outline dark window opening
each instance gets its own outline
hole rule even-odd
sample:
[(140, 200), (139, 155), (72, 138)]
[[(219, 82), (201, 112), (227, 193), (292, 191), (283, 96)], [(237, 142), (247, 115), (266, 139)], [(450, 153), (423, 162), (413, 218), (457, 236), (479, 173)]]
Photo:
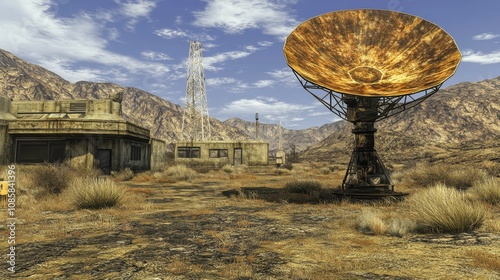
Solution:
[(212, 158), (221, 158), (228, 157), (228, 150), (226, 149), (210, 149), (209, 152), (209, 157)]
[(60, 141), (21, 141), (17, 143), (16, 162), (21, 163), (32, 163), (55, 162), (62, 162), (66, 158), (65, 153), (65, 143)]
[(180, 158), (200, 158), (200, 147), (178, 147), (177, 152), (177, 157)]
[(141, 147), (139, 146), (132, 145), (131, 148), (131, 153), (130, 160), (133, 161), (140, 161), (141, 159)]

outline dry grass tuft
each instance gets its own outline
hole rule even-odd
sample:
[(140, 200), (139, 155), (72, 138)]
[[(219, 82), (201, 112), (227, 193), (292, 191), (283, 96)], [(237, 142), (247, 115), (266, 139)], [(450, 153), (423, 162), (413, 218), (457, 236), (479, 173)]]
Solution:
[(229, 174), (234, 172), (234, 169), (232, 165), (228, 164), (224, 165), (221, 169), (223, 171)]
[(474, 249), (476, 250), (471, 250), (466, 252), (466, 256), (472, 258), (472, 266), (489, 270), (500, 272), (500, 257), (496, 255), (486, 252), (482, 250)]
[(291, 174), (291, 171), (289, 169), (283, 168), (273, 168), (273, 173), (276, 175), (287, 175)]
[(330, 174), (331, 170), (329, 167), (322, 167), (319, 169), (319, 173), (325, 175), (326, 175)]
[(387, 227), (384, 221), (380, 218), (379, 214), (371, 211), (364, 211), (358, 219), (357, 224), (357, 229), (362, 232), (365, 233), (377, 235), (382, 235), (386, 233), (387, 229)]
[(112, 174), (113, 176), (121, 181), (126, 181), (130, 180), (134, 177), (134, 173), (130, 168), (126, 168), (122, 170), (121, 170), (118, 172), (112, 172)]
[(38, 165), (29, 167), (29, 173), (27, 174), (30, 178), (31, 188), (40, 188), (45, 191), (39, 194), (59, 194), (69, 186), (69, 182), (71, 178), (77, 175), (74, 169), (66, 163), (59, 163), (55, 164), (45, 163)]
[(79, 209), (95, 209), (110, 208), (116, 206), (121, 200), (124, 194), (124, 190), (116, 185), (110, 178), (93, 178), (87, 177), (85, 178), (77, 178), (71, 181), (71, 195), (74, 206)]
[(472, 194), (480, 200), (488, 203), (494, 205), (500, 205), (500, 178), (488, 177), (480, 181), (475, 182), (473, 186), (470, 190)]
[(485, 208), (478, 203), (466, 199), (464, 193), (456, 189), (447, 187), (443, 184), (438, 184), (428, 189), (419, 192), (412, 195), (409, 200), (410, 211), (411, 215), (417, 223), (418, 229), (424, 231), (453, 233), (468, 232), (479, 228), (485, 220), (486, 212)]
[(454, 187), (460, 189), (466, 189), (471, 187), (477, 181), (484, 179), (488, 174), (483, 170), (469, 166), (453, 165), (440, 163), (438, 164), (417, 164), (413, 169), (408, 171), (408, 177), (417, 184), (423, 186), (431, 186), (440, 183), (444, 184), (450, 187)]
[(299, 193), (308, 194), (312, 195), (320, 192), (322, 187), (320, 182), (316, 180), (306, 179), (296, 179), (294, 180), (286, 183), (284, 187), (287, 192), (294, 193)]
[(196, 171), (190, 168), (185, 165), (174, 165), (176, 166), (169, 167), (164, 173), (171, 178), (176, 181), (191, 181), (197, 178), (199, 175)]
[(410, 220), (402, 219), (393, 219), (388, 223), (387, 230), (387, 234), (391, 236), (403, 237), (412, 232), (415, 231), (416, 227), (417, 227), (415, 222)]

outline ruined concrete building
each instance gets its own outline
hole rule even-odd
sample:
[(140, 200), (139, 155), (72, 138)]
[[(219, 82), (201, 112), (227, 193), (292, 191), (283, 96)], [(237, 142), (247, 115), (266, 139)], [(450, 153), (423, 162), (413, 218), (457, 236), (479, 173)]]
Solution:
[(121, 100), (116, 98), (104, 100), (68, 100), (46, 101), (12, 101), (8, 98), (0, 97), (0, 164), (17, 163), (31, 163), (54, 162), (69, 160), (71, 164), (93, 168), (99, 168), (106, 174), (128, 168), (136, 171), (140, 170), (161, 169), (163, 165), (165, 146), (165, 142), (150, 137), (150, 130), (124, 120), (121, 113)]
[(211, 162), (221, 166), (226, 164), (237, 165), (244, 164), (250, 166), (261, 166), (269, 164), (268, 154), (269, 150), (269, 146), (267, 142), (253, 141), (180, 141), (175, 144), (175, 163), (200, 162)]

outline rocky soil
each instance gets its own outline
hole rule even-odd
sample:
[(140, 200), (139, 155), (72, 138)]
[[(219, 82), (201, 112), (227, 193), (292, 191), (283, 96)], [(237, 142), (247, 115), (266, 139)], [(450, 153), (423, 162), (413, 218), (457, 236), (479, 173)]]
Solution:
[[(401, 237), (364, 234), (355, 229), (356, 220), (363, 211), (376, 209), (394, 218), (404, 214), (401, 204), (327, 203), (319, 201), (313, 195), (287, 195), (281, 188), (282, 182), (292, 178), (287, 175), (254, 174), (250, 175), (214, 175), (210, 173), (194, 183), (157, 183), (134, 181), (124, 182), (127, 188), (144, 195), (143, 207), (133, 210), (52, 210), (37, 214), (38, 218), (22, 217), (18, 231), (23, 236), (17, 246), (17, 274), (11, 275), (4, 268), (0, 272), (0, 279), (8, 279), (14, 276), (23, 279), (296, 279), (500, 279), (500, 268), (485, 268), (475, 263), (473, 255), (478, 253), (500, 258), (500, 234), (482, 231), (463, 234), (411, 234)], [(500, 219), (500, 209), (493, 210), (496, 219)], [(339, 172), (332, 177), (337, 181), (343, 175)], [(1, 235), (7, 234), (4, 226)], [(4, 241), (2, 251), (6, 250)]]

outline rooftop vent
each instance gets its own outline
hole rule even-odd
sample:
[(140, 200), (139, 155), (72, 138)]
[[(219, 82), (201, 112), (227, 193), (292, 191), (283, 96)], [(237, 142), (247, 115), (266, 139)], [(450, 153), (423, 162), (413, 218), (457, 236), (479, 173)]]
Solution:
[(72, 112), (86, 112), (86, 107), (87, 103), (81, 102), (76, 103), (76, 102), (74, 103), (70, 103), (69, 111)]

